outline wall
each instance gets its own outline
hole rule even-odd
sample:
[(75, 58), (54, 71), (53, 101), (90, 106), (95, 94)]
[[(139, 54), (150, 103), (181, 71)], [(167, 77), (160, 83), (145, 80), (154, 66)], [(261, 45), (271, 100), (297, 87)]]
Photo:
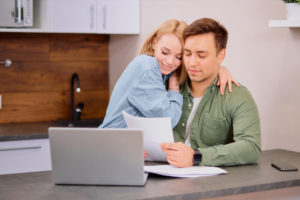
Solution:
[(300, 61), (299, 57), (300, 47), (300, 29), (278, 28), (268, 28), (268, 20), (285, 19), (285, 10), (284, 3), (280, 0), (243, 0), (239, 1), (235, 0), (228, 0), (224, 1), (220, 0), (188, 0), (184, 1), (180, 0), (141, 0), (141, 34), (138, 36), (112, 36), (110, 40), (110, 92), (125, 67), (137, 53), (142, 43), (150, 32), (161, 23), (166, 20), (173, 18), (184, 20), (190, 23), (196, 19), (203, 17), (210, 17), (218, 20), (226, 26), (229, 32), (229, 39), (227, 51), (227, 56), (223, 64), (229, 68), (235, 78), (241, 83), (249, 88), (256, 100), (260, 112), (262, 133), (262, 145), (263, 149), (283, 148), (291, 150), (300, 151), (299, 143), (300, 139), (300, 98), (299, 87)]
[(0, 123), (23, 122), (32, 122), (51, 121), (61, 119), (67, 120), (71, 118), (70, 97), (71, 77), (74, 72), (78, 73), (80, 81), (81, 93), (75, 93), (75, 106), (79, 102), (83, 102), (84, 106), (82, 114), (82, 118), (99, 118), (104, 117), (109, 95), (108, 84), (108, 46), (109, 38), (107, 35), (75, 34), (7, 33), (0, 33), (0, 61), (10, 58), (13, 62), (11, 68), (5, 68), (3, 64), (0, 67), (0, 94), (2, 94), (2, 108), (0, 111)]

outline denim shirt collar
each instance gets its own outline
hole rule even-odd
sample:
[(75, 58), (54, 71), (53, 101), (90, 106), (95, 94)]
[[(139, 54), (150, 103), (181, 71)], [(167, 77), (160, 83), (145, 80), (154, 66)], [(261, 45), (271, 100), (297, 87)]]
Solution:
[(162, 78), (165, 85), (166, 83), (169, 79), (170, 77), (173, 73), (172, 71), (170, 74), (166, 75), (162, 75)]

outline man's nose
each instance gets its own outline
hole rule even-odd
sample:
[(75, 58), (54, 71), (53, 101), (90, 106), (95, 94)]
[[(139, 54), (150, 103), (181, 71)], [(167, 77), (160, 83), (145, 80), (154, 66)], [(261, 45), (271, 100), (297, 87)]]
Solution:
[(197, 63), (197, 59), (195, 55), (193, 55), (190, 57), (189, 64), (191, 66), (196, 66), (198, 62)]

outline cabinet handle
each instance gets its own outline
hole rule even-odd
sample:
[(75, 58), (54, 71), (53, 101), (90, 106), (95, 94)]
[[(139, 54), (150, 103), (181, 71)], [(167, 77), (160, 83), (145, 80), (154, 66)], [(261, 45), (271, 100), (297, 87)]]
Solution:
[(16, 147), (4, 148), (0, 148), (0, 151), (6, 151), (21, 150), (27, 150), (36, 149), (40, 149), (43, 147), (41, 146), (28, 146), (24, 147)]
[(90, 10), (91, 16), (91, 20), (90, 27), (92, 31), (94, 28), (94, 17), (95, 9), (95, 5), (93, 5), (95, 4), (91, 5)]
[(18, 8), (17, 7), (18, 11), (18, 17), (17, 15), (18, 19), (17, 17), (17, 23), (20, 24), (21, 24), (21, 12), (22, 14), (21, 10), (22, 6), (21, 5), (21, 0), (17, 0), (17, 4)]
[(106, 16), (107, 18), (106, 14), (106, 11), (107, 9), (105, 4), (102, 8), (103, 12), (103, 29), (106, 30)]
[(18, 21), (18, 8), (17, 3), (18, 5), (18, 0), (15, 0), (14, 14), (14, 20), (16, 24)]

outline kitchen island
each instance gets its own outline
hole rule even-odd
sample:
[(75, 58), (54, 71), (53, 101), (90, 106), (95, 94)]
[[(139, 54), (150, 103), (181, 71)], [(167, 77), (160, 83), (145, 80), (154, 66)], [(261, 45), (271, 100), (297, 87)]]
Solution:
[(268, 150), (263, 152), (258, 165), (248, 165), (232, 167), (221, 167), (229, 172), (228, 174), (210, 177), (192, 178), (172, 178), (154, 175), (150, 175), (145, 186), (141, 187), (111, 186), (88, 186), (66, 185), (54, 185), (52, 181), (51, 171), (20, 174), (4, 175), (0, 176), (0, 200), (13, 199), (29, 199), (33, 200), (38, 199), (71, 199), (75, 200), (80, 199), (200, 199), (247, 193), (265, 191), (300, 186), (300, 171), (290, 172), (280, 172), (269, 165), (273, 161), (282, 160), (290, 163), (300, 169), (300, 153), (278, 149), (274, 150)]
[(103, 119), (99, 118), (100, 119), (84, 119), (77, 121), (60, 120), (56, 121), (48, 122), (38, 122), (16, 123), (9, 123), (0, 125), (0, 174), (9, 174), (31, 172), (44, 171), (48, 171), (52, 169), (51, 165), (50, 152), (50, 148), (48, 136), (48, 127), (97, 127), (101, 124)]

